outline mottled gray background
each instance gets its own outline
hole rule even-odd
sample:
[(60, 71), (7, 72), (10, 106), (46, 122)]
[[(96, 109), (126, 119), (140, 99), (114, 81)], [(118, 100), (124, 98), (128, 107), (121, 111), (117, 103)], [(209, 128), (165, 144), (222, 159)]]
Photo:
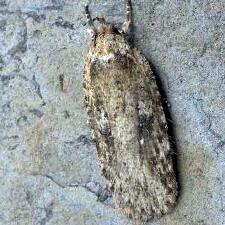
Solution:
[[(83, 92), (82, 87), (84, 58), (88, 50), (90, 39), (86, 32), (84, 12), (84, 4), (88, 1), (68, 0), (0, 0), (0, 203), (0, 225), (132, 225), (115, 208), (100, 172), (95, 148), (90, 138), (90, 134), (86, 124), (86, 114), (83, 102)], [(225, 90), (225, 2), (216, 0), (133, 0), (135, 27), (134, 32), (134, 43), (147, 57), (160, 80), (169, 102), (175, 137), (177, 144), (177, 155), (179, 178), (181, 187), (180, 196), (177, 207), (173, 213), (149, 224), (156, 225), (225, 225), (225, 217)], [(123, 22), (125, 5), (123, 0), (96, 0), (91, 2), (90, 7), (94, 15), (105, 15), (108, 20), (115, 22)]]

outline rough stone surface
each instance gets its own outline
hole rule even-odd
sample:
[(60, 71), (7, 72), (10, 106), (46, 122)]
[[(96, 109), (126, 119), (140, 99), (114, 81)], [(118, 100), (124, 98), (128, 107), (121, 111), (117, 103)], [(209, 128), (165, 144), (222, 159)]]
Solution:
[[(88, 50), (90, 39), (86, 33), (86, 23), (83, 6), (88, 1), (68, 0), (0, 0), (0, 225), (111, 225), (131, 225), (131, 223), (115, 209), (99, 167), (95, 148), (90, 138), (90, 134), (86, 124), (86, 113), (84, 108), (82, 87), (84, 58)], [(193, 1), (161, 0), (133, 0), (135, 23), (133, 42), (148, 58), (156, 75), (160, 80), (170, 106), (170, 111), (177, 148), (177, 168), (179, 172), (180, 194), (178, 204), (173, 213), (148, 224), (159, 225), (225, 225), (225, 119), (224, 115), (225, 101), (225, 13), (225, 2), (215, 0)], [(124, 1), (118, 0), (112, 1), (96, 0), (91, 2), (90, 8), (95, 15), (106, 15), (107, 19), (113, 22), (121, 22), (124, 18)]]

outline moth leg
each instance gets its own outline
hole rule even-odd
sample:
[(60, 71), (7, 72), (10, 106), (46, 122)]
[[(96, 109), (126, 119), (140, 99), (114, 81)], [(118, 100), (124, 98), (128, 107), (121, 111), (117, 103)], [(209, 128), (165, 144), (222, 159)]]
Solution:
[(127, 9), (126, 14), (126, 19), (124, 23), (123, 24), (122, 31), (126, 34), (128, 34), (130, 32), (132, 24), (132, 7), (131, 0), (126, 0), (127, 4), (126, 9)]
[(87, 29), (89, 30), (87, 30), (90, 35), (93, 40), (96, 34), (96, 30), (94, 26), (94, 23), (89, 10), (89, 6), (87, 5), (85, 5), (85, 12), (89, 28)]

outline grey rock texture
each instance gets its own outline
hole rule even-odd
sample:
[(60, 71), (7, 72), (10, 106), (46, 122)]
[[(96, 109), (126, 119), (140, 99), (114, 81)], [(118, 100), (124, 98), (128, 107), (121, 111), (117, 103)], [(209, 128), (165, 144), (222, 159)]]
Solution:
[[(90, 134), (86, 122), (86, 113), (83, 102), (83, 92), (82, 88), (84, 59), (88, 49), (90, 39), (86, 32), (84, 12), (84, 4), (88, 1), (68, 0), (0, 0), (0, 225), (132, 225), (129, 221), (115, 209), (104, 179), (102, 179), (95, 148), (90, 138)], [(225, 96), (225, 2), (215, 0), (193, 1), (163, 0), (133, 0), (135, 25), (133, 42), (148, 58), (156, 75), (160, 79), (169, 103), (175, 139), (177, 144), (176, 154), (180, 185), (180, 195), (177, 206), (173, 213), (150, 223), (156, 225), (225, 225), (225, 219)], [(117, 0), (113, 1), (96, 0), (91, 2), (90, 7), (94, 15), (105, 15), (110, 22), (121, 22), (124, 18), (124, 1)]]

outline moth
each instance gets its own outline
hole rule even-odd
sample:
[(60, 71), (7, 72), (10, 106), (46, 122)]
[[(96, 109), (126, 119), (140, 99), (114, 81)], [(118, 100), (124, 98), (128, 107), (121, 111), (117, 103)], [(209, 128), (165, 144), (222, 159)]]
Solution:
[[(154, 218), (158, 218), (165, 214), (169, 213), (174, 207), (177, 199), (177, 185), (175, 173), (173, 168), (172, 151), (167, 131), (167, 124), (161, 101), (161, 97), (153, 74), (147, 61), (143, 55), (127, 41), (132, 24), (132, 10), (131, 1), (127, 0), (127, 7), (126, 20), (121, 28), (106, 22), (103, 17), (98, 17), (92, 18), (87, 4), (85, 8), (89, 28), (89, 32), (92, 38), (92, 43), (85, 62), (84, 82), (85, 98), (89, 124), (93, 138), (96, 144), (99, 159), (103, 175), (107, 180), (114, 200), (116, 205), (122, 212), (135, 221), (148, 221)], [(95, 21), (98, 21), (100, 26), (96, 27)]]

